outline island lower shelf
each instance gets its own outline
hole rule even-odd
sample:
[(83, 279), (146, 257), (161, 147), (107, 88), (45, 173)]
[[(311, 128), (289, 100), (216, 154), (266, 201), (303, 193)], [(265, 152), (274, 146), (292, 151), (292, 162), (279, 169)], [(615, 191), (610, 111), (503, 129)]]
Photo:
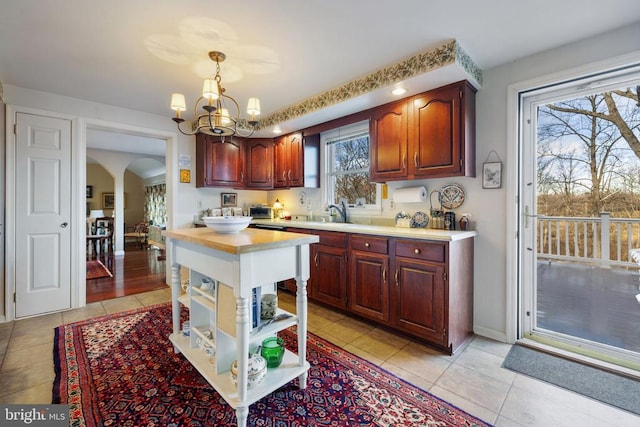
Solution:
[(171, 342), (209, 383), (216, 389), (229, 405), (235, 409), (240, 404), (249, 405), (303, 374), (309, 369), (310, 365), (305, 361), (304, 365), (300, 367), (298, 355), (286, 349), (281, 366), (274, 368), (268, 368), (264, 380), (253, 388), (247, 390), (246, 401), (240, 402), (237, 391), (237, 387), (231, 380), (229, 369), (217, 375), (209, 359), (216, 356), (208, 356), (202, 349), (190, 347), (190, 338), (180, 333), (175, 333), (168, 336)]

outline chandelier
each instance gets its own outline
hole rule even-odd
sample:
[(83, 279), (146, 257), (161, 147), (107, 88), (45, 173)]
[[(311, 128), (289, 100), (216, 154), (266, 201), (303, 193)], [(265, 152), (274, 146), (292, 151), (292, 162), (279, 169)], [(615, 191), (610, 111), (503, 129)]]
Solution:
[[(247, 113), (251, 119), (245, 120), (240, 118), (240, 107), (235, 99), (225, 94), (225, 88), (221, 86), (220, 65), (227, 57), (223, 52), (211, 51), (208, 55), (216, 64), (216, 73), (214, 78), (208, 78), (204, 80), (202, 95), (196, 101), (194, 105), (194, 118), (191, 131), (184, 131), (179, 125), (185, 121), (181, 116), (181, 112), (186, 111), (185, 96), (180, 93), (173, 93), (171, 100), (171, 109), (176, 111), (176, 117), (171, 119), (177, 123), (178, 130), (185, 135), (192, 135), (198, 133), (224, 137), (237, 135), (241, 137), (251, 136), (256, 129), (259, 121), (255, 119), (260, 113), (260, 102), (258, 98), (248, 98)], [(231, 115), (225, 101), (231, 104), (233, 115)], [(199, 114), (198, 107), (201, 103), (204, 112)]]

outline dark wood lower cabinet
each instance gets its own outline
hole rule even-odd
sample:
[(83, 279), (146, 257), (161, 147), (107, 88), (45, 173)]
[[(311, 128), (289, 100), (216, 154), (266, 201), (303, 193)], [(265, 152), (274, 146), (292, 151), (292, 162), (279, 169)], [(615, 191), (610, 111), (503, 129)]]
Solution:
[(350, 311), (376, 321), (385, 322), (389, 321), (389, 271), (388, 238), (365, 235), (350, 235), (349, 274), (348, 288), (349, 296), (348, 306)]
[[(320, 243), (312, 245), (308, 294), (310, 299), (374, 321), (380, 325), (414, 337), (451, 355), (473, 335), (473, 238), (448, 241), (437, 241), (351, 234), (315, 230), (311, 232), (320, 236)], [(295, 282), (286, 282), (286, 289), (295, 292)]]
[(445, 264), (429, 263), (406, 258), (395, 258), (394, 282), (391, 288), (391, 304), (393, 308), (391, 320), (391, 325), (442, 346), (446, 345), (446, 329), (445, 324), (446, 314), (445, 295), (446, 291), (445, 276)]
[(311, 298), (313, 298), (335, 307), (343, 309), (347, 307), (347, 286), (346, 249), (318, 244), (315, 244), (312, 248), (312, 259), (310, 293)]

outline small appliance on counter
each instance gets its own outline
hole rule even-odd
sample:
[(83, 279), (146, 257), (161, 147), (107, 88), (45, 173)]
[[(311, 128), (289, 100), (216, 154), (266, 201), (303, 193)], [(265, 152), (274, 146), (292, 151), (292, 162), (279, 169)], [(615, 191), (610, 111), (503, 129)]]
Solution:
[(254, 206), (249, 208), (249, 215), (255, 219), (273, 219), (273, 208), (268, 206)]

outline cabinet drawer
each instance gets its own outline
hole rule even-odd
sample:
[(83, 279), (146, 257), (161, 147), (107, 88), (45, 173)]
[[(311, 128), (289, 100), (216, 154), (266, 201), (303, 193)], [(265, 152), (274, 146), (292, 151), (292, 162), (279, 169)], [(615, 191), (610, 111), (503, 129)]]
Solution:
[(433, 261), (436, 262), (445, 262), (446, 258), (446, 253), (447, 247), (446, 243), (437, 243), (413, 240), (396, 240), (396, 246), (395, 255), (410, 258)]
[(314, 231), (312, 234), (319, 236), (319, 244), (322, 245), (335, 247), (346, 248), (346, 233), (334, 232)]
[(381, 254), (388, 254), (388, 239), (380, 237), (375, 237), (363, 235), (351, 235), (351, 249), (354, 250), (378, 253)]

